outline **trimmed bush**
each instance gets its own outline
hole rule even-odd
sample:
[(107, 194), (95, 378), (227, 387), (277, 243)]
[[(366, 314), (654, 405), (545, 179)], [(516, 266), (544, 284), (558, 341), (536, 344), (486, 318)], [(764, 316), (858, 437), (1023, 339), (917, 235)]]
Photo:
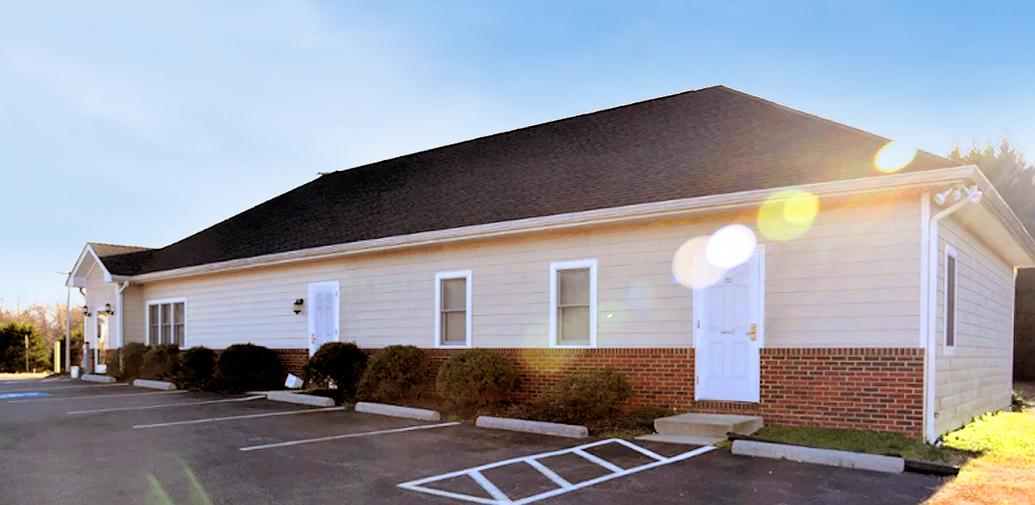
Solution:
[(107, 363), (107, 375), (110, 375), (121, 381), (131, 381), (140, 377), (145, 355), (149, 347), (141, 343), (134, 342), (125, 344), (116, 352), (108, 356)]
[(330, 342), (322, 345), (303, 367), (303, 375), (307, 383), (311, 384), (328, 385), (332, 382), (336, 387), (336, 399), (340, 401), (355, 397), (357, 385), (367, 364), (367, 355), (353, 343)]
[(605, 368), (590, 372), (578, 372), (566, 376), (539, 395), (536, 403), (539, 410), (553, 422), (580, 424), (603, 420), (618, 414), (621, 407), (632, 395), (632, 389), (624, 375), (612, 368)]
[(275, 352), (265, 347), (252, 344), (234, 344), (223, 351), (218, 355), (216, 381), (219, 389), (229, 392), (241, 392), (251, 390), (266, 390), (279, 388), (284, 382), (285, 374)]
[(424, 351), (414, 346), (400, 345), (392, 345), (378, 351), (371, 357), (359, 386), (359, 396), (363, 399), (382, 402), (390, 402), (417, 396), (428, 378), (429, 360)]
[(215, 373), (216, 363), (216, 353), (211, 349), (200, 346), (194, 346), (179, 354), (179, 376), (177, 382), (180, 387), (188, 389), (206, 389), (210, 387)]
[(511, 361), (501, 355), (485, 350), (473, 349), (456, 353), (445, 361), (439, 369), (436, 384), (437, 391), (444, 400), (453, 406), (463, 409), (479, 409), (502, 403), (518, 385), (518, 369)]
[(179, 349), (176, 345), (170, 344), (166, 344), (153, 347), (147, 350), (143, 357), (143, 362), (140, 371), (140, 378), (160, 380), (174, 380), (178, 374), (179, 370)]

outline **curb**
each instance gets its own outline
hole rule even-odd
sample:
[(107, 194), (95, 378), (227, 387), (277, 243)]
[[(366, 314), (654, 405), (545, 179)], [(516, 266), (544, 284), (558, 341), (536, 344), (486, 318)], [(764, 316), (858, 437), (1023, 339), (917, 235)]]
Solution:
[(335, 401), (331, 398), (286, 391), (271, 391), (265, 394), (268, 400), (282, 402), (320, 407), (331, 407), (335, 405)]
[(115, 378), (111, 376), (106, 375), (94, 374), (82, 374), (81, 380), (88, 382), (103, 383), (113, 383), (117, 382)]
[(394, 405), (368, 402), (358, 402), (355, 406), (356, 412), (396, 417), (428, 421), (437, 421), (441, 420), (441, 415), (439, 412), (432, 410), (399, 406)]
[(822, 449), (773, 443), (742, 440), (735, 440), (732, 445), (731, 454), (776, 459), (782, 459), (799, 462), (891, 473), (902, 473), (905, 465), (903, 458), (826, 449)]
[(142, 379), (137, 379), (132, 382), (133, 387), (148, 388), (169, 391), (178, 389), (174, 383), (165, 381)]
[(497, 429), (571, 438), (588, 438), (588, 429), (584, 426), (517, 419), (486, 416), (479, 416), (476, 420), (475, 426), (483, 428)]

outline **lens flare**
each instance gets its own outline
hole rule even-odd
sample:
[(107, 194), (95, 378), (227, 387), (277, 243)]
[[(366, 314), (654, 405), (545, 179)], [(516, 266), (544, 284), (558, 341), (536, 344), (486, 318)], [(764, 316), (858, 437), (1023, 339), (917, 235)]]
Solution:
[(881, 172), (886, 173), (893, 173), (902, 169), (911, 163), (917, 154), (917, 149), (908, 146), (899, 142), (892, 141), (881, 148), (876, 154), (873, 162), (876, 169)]
[(709, 240), (709, 236), (699, 236), (686, 241), (674, 254), (672, 264), (672, 271), (675, 281), (684, 286), (691, 289), (708, 287), (716, 283), (724, 275), (725, 270), (717, 267), (707, 260), (705, 251)]
[(719, 268), (727, 270), (745, 263), (752, 255), (757, 244), (754, 232), (746, 226), (738, 224), (724, 226), (717, 231), (708, 239), (705, 250), (706, 257), (709, 262)]
[(811, 193), (799, 190), (787, 190), (775, 193), (765, 200), (759, 210), (758, 217), (758, 227), (763, 236), (771, 240), (786, 241), (799, 237), (811, 228), (813, 222), (819, 210), (819, 199)]

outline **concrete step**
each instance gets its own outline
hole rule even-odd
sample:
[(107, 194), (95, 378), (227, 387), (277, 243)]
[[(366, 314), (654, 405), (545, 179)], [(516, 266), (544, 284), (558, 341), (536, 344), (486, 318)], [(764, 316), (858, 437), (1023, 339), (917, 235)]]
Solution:
[(727, 437), (700, 436), (678, 435), (670, 435), (652, 434), (650, 435), (635, 436), (635, 439), (656, 442), (685, 445), (700, 446), (713, 445), (718, 442), (725, 439)]
[(731, 432), (743, 435), (749, 435), (763, 427), (763, 418), (756, 416), (717, 414), (688, 413), (656, 419), (654, 422), (655, 430), (660, 435), (673, 435), (719, 437), (725, 438), (727, 433)]

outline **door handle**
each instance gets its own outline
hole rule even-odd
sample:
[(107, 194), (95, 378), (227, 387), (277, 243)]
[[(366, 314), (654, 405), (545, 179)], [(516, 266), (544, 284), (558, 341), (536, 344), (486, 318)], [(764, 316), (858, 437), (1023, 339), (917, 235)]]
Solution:
[(756, 323), (752, 323), (748, 331), (748, 335), (751, 341), (753, 341), (757, 340), (757, 325)]

